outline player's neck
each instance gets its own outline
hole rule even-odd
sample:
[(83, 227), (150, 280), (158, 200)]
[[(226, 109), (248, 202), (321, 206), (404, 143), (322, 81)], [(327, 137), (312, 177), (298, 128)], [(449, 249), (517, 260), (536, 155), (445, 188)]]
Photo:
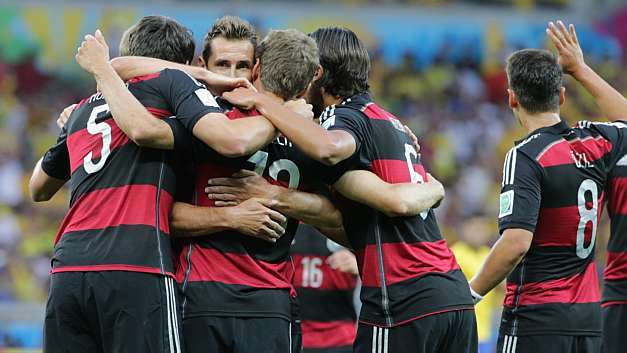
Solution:
[(520, 112), (520, 120), (524, 128), (530, 133), (538, 129), (555, 125), (561, 121), (559, 114), (560, 113), (550, 112), (535, 114), (531, 114)]

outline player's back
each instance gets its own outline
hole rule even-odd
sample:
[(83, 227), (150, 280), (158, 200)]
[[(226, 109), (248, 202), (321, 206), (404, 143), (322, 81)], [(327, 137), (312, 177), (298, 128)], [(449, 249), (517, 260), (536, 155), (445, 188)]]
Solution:
[[(466, 280), (445, 240), (441, 236), (433, 211), (429, 210), (418, 216), (393, 218), (364, 205), (352, 203), (343, 209), (345, 229), (357, 256), (362, 282), (361, 296), (362, 304), (360, 322), (390, 327), (438, 312), (472, 308), (472, 302)], [(353, 134), (358, 145), (356, 154), (344, 163), (355, 169), (368, 169), (385, 181), (391, 183), (423, 182), (427, 176), (414, 145), (398, 119), (375, 104), (367, 94), (360, 94), (345, 100), (342, 104), (328, 107), (321, 118), (323, 126), (329, 129), (343, 129)]]
[(312, 226), (307, 224), (300, 224), (290, 252), (295, 266), (295, 274), (293, 282), (298, 294), (304, 349), (327, 349), (343, 347), (351, 347), (355, 337), (356, 329), (356, 315), (353, 300), (354, 292), (357, 280), (356, 276), (332, 268), (327, 262), (328, 258), (334, 253), (345, 248), (327, 238)]
[(603, 306), (614, 304), (627, 304), (627, 141), (623, 141), (620, 152), (617, 156), (617, 160), (610, 173), (608, 182), (606, 187), (608, 200), (607, 207), (611, 222), (611, 233), (608, 245), (607, 263), (604, 274)]
[(520, 142), (507, 154), (503, 173), (503, 191), (501, 195), (500, 222), (501, 231), (510, 228), (521, 228), (533, 232), (532, 244), (525, 257), (508, 277), (502, 321), (502, 327), (511, 335), (561, 334), (566, 335), (598, 335), (601, 329), (600, 314), (600, 298), (594, 252), (597, 227), (605, 195), (604, 188), (613, 153), (613, 142), (617, 133), (613, 127), (582, 125), (577, 128), (571, 128), (564, 122), (540, 129)]
[[(70, 208), (59, 230), (55, 243), (52, 272), (117, 270), (165, 274), (173, 275), (169, 235), (168, 217), (172, 206), (176, 183), (171, 152), (139, 147), (124, 134), (113, 119), (106, 102), (101, 94), (97, 93), (80, 102), (71, 114), (63, 137), (69, 156), (71, 195)], [(150, 80), (160, 76), (157, 74), (129, 81), (129, 90), (157, 117), (163, 118), (171, 115), (164, 100), (154, 95)]]

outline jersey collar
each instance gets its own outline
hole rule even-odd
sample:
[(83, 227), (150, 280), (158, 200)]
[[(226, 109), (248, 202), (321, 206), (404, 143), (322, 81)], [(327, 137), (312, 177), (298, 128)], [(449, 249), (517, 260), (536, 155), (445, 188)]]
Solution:
[(553, 125), (537, 129), (530, 133), (524, 138), (515, 142), (516, 146), (517, 145), (524, 141), (532, 136), (537, 135), (542, 133), (546, 133), (554, 135), (558, 135), (570, 129), (570, 127), (563, 119), (561, 121)]

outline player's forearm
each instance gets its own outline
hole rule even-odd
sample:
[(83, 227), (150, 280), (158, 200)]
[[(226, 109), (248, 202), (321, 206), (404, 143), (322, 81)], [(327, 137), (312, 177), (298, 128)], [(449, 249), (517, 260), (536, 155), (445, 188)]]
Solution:
[(66, 181), (49, 176), (41, 167), (42, 159), (40, 159), (36, 164), (29, 182), (29, 191), (31, 198), (34, 202), (49, 201), (65, 183)]
[(388, 194), (391, 198), (388, 203), (389, 207), (388, 212), (393, 216), (415, 216), (431, 208), (444, 198), (444, 189), (441, 184), (427, 183), (418, 184), (410, 183), (403, 184), (394, 184), (390, 185), (391, 192)]
[(311, 120), (307, 120), (275, 101), (260, 94), (254, 105), (265, 117), (269, 119), (276, 128), (307, 155), (316, 160), (327, 165), (334, 165), (351, 156), (355, 149), (354, 140), (352, 144), (344, 139), (337, 138), (335, 134), (329, 132)]
[(159, 72), (165, 69), (178, 69), (187, 73), (194, 78), (201, 79), (207, 70), (200, 67), (195, 67), (167, 61), (155, 58), (132, 56), (128, 56), (126, 57), (118, 57), (111, 60), (110, 62), (112, 66), (121, 78), (125, 81), (138, 76), (142, 76)]
[(610, 120), (623, 120), (627, 119), (627, 99), (602, 78), (593, 70), (589, 66), (585, 65), (578, 70), (572, 73), (572, 76), (594, 97), (597, 104), (601, 110), (603, 115)]
[(281, 187), (277, 186), (272, 186), (278, 189), (275, 199), (279, 202), (274, 209), (283, 214), (311, 225), (315, 227), (329, 228), (334, 229), (342, 228), (342, 217), (341, 213), (326, 197), (319, 195)]
[[(485, 260), (480, 270), (470, 282), (470, 287), (481, 296), (485, 295), (498, 285), (505, 279), (524, 257), (529, 248), (531, 238), (522, 240), (517, 237), (512, 237), (504, 234), (492, 248), (488, 256)], [(522, 232), (531, 233), (526, 231), (521, 230)]]
[(174, 148), (174, 141), (172, 132), (166, 123), (155, 118), (132, 94), (121, 79), (116, 73), (112, 66), (108, 64), (94, 71), (94, 76), (99, 88), (106, 100), (112, 115), (116, 123), (125, 134), (138, 145), (155, 148), (170, 149)]
[(276, 129), (268, 120), (261, 116), (232, 120), (228, 119), (224, 114), (218, 113), (211, 113), (210, 115), (199, 120), (193, 129), (193, 134), (210, 147), (224, 156), (231, 158), (245, 156), (254, 153), (272, 141), (276, 136)]
[(204, 236), (223, 231), (233, 229), (232, 224), (233, 218), (228, 207), (217, 208), (205, 207), (200, 207), (185, 203), (180, 202), (176, 202), (173, 207), (170, 219), (170, 225), (173, 229), (173, 234), (180, 237), (191, 236)]
[(339, 227), (316, 227), (320, 232), (328, 238), (348, 249), (352, 249), (344, 228), (341, 226)]

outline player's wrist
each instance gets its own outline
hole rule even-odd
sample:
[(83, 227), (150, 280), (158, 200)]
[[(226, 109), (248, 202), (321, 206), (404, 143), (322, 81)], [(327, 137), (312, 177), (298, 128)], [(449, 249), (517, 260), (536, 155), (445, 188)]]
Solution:
[(484, 296), (476, 292), (472, 287), (471, 283), (468, 284), (468, 285), (474, 304), (478, 304), (484, 297)]
[(580, 81), (586, 77), (591, 72), (591, 68), (584, 62), (578, 64), (569, 70), (568, 73), (574, 78), (579, 81)]

